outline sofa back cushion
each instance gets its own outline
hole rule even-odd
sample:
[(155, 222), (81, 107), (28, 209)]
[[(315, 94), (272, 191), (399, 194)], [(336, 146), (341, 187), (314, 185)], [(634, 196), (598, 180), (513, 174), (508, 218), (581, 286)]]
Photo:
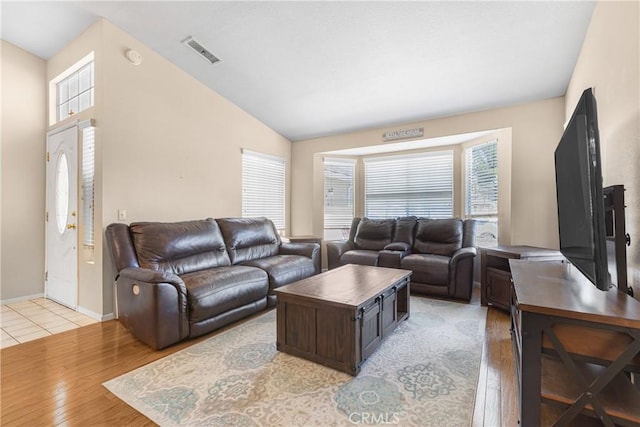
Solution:
[(359, 249), (370, 250), (381, 250), (392, 241), (395, 220), (375, 220), (364, 218), (359, 222), (354, 240)]
[(236, 264), (247, 261), (273, 256), (278, 254), (281, 241), (273, 223), (268, 218), (225, 218), (216, 220), (220, 226), (232, 264)]
[(107, 226), (105, 232), (107, 243), (110, 249), (117, 273), (126, 268), (134, 268), (139, 267), (138, 259), (131, 235), (130, 230), (128, 225), (123, 223), (112, 223)]
[(431, 254), (447, 256), (451, 256), (454, 252), (462, 247), (463, 233), (463, 221), (457, 218), (445, 219), (430, 219), (420, 218), (417, 223), (414, 243), (413, 248), (413, 253)]
[(413, 246), (415, 229), (417, 222), (417, 217), (413, 216), (407, 217), (401, 217), (396, 219), (393, 238), (392, 241), (395, 242), (403, 242), (409, 244), (409, 246)]
[(357, 228), (359, 224), (362, 219), (358, 217), (353, 217), (352, 222), (350, 228), (349, 237), (348, 241), (355, 242), (355, 238), (357, 230)]
[(211, 219), (169, 223), (153, 222), (144, 222), (132, 223), (129, 228), (136, 251), (140, 267), (177, 274), (179, 275), (210, 268), (230, 265), (230, 261), (221, 232), (216, 222)]

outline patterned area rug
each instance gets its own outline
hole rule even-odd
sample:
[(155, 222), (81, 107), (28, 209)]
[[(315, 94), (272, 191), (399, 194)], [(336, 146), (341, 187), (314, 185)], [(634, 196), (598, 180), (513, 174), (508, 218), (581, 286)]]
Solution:
[(280, 352), (276, 351), (276, 311), (270, 311), (200, 343), (104, 383), (109, 390), (128, 404), (162, 426), (322, 426), (382, 425), (387, 424), (406, 426), (469, 426), (472, 418), (485, 326), (486, 310), (478, 305), (411, 297), (411, 317), (396, 329), (364, 364), (360, 374), (356, 377)]

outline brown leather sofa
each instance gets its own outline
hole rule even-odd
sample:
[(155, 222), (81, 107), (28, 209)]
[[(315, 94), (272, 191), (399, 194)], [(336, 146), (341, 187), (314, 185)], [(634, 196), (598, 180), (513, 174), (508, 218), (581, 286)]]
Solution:
[(327, 242), (328, 269), (332, 269), (345, 264), (356, 264), (407, 269), (413, 272), (411, 279), (411, 288), (412, 292), (470, 301), (473, 284), (473, 263), (476, 255), (475, 240), (475, 220), (404, 217), (395, 219), (376, 220), (356, 218), (352, 222), (349, 240)]
[(271, 221), (265, 218), (223, 218), (168, 223), (152, 222), (141, 222), (129, 224), (115, 223), (107, 227), (106, 236), (118, 274), (116, 278), (116, 308), (119, 320), (138, 339), (155, 349), (161, 349), (184, 339), (202, 335), (275, 304), (276, 300), (273, 290), (278, 287), (320, 273), (320, 249), (317, 243), (283, 243)]

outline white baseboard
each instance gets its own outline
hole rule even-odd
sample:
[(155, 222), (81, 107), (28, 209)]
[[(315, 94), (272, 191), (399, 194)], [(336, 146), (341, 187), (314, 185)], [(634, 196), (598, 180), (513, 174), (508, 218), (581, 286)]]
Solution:
[(2, 300), (0, 300), (0, 305), (10, 304), (17, 303), (30, 300), (44, 297), (44, 293), (41, 293), (37, 294), (20, 297)]
[(78, 306), (76, 310), (80, 313), (87, 316), (92, 318), (95, 320), (101, 321), (101, 322), (109, 320), (113, 320), (115, 317), (113, 313), (109, 313), (104, 315), (99, 314), (85, 308)]

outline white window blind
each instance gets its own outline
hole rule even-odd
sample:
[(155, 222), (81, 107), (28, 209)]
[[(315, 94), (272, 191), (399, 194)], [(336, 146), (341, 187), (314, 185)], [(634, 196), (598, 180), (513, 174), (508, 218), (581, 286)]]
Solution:
[(336, 159), (324, 158), (324, 227), (326, 230), (331, 229), (349, 229), (354, 215), (354, 181), (355, 161), (348, 159)]
[(267, 217), (272, 221), (277, 229), (281, 230), (285, 229), (285, 159), (246, 150), (242, 150), (242, 217)]
[(465, 214), (467, 218), (474, 218), (476, 222), (476, 246), (491, 247), (498, 245), (498, 170), (497, 141), (493, 140), (482, 144), (470, 147), (465, 150)]
[(467, 216), (496, 216), (498, 212), (498, 171), (497, 142), (496, 140), (473, 146), (467, 149), (465, 155), (466, 182), (465, 183), (466, 192), (465, 199), (465, 212)]
[(89, 124), (88, 126), (82, 128), (82, 163), (81, 168), (82, 186), (82, 204), (83, 234), (82, 232), (83, 245), (90, 247), (94, 247), (94, 199), (95, 177), (95, 128)]
[(453, 150), (397, 156), (365, 159), (365, 215), (370, 218), (389, 218), (413, 215), (434, 218), (447, 218), (453, 216)]

